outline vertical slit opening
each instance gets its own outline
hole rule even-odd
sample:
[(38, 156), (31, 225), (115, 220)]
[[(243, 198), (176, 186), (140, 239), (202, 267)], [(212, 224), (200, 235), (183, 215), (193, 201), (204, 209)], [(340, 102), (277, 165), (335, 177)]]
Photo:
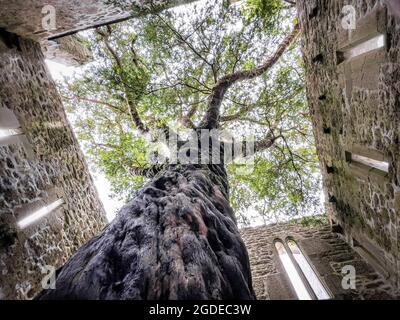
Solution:
[(301, 278), (284, 245), (282, 241), (275, 241), (275, 247), (278, 253), (279, 258), (290, 281), (299, 300), (313, 300)]

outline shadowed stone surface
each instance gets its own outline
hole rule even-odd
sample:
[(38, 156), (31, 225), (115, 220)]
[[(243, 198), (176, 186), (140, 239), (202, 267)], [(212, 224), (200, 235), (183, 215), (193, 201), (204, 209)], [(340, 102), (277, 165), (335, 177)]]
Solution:
[[(386, 48), (358, 59), (357, 72), (347, 72), (340, 63), (341, 10), (347, 1), (298, 0), (299, 16), (303, 30), (303, 49), (307, 74), (308, 98), (324, 180), (325, 195), (329, 216), (343, 227), (346, 241), (353, 246), (370, 252), (390, 277), (390, 281), (375, 272), (344, 241), (328, 230), (297, 230), (288, 225), (279, 231), (281, 236), (290, 233), (297, 235), (302, 246), (329, 288), (340, 295), (339, 271), (347, 263), (354, 264), (360, 274), (359, 291), (348, 293), (350, 297), (368, 298), (387, 297), (399, 284), (400, 195), (399, 126), (400, 51), (399, 10), (396, 0), (392, 0), (388, 15), (380, 15), (379, 28), (387, 37)], [(137, 194), (136, 198), (123, 209), (116, 220), (100, 235), (89, 241), (65, 266), (58, 277), (57, 290), (48, 292), (42, 298), (159, 299), (216, 298), (253, 298), (247, 254), (231, 216), (232, 212), (227, 201), (226, 177), (223, 169), (202, 167), (170, 167), (165, 173)], [(38, 44), (0, 31), (0, 108), (10, 110), (15, 114), (24, 136), (0, 146), (0, 298), (32, 298), (40, 289), (43, 268), (47, 265), (59, 267), (86, 241), (99, 233), (105, 223), (105, 218), (79, 147), (65, 116), (58, 93), (46, 69)], [(0, 1), (0, 27), (37, 40), (83, 29), (127, 17), (127, 12), (116, 10), (100, 1)], [(268, 229), (253, 232), (247, 237), (258, 298), (294, 297), (269, 244), (275, 231)], [(347, 161), (346, 151), (382, 158), (389, 163), (388, 174), (377, 176)], [(65, 205), (23, 231), (18, 229), (17, 220), (58, 198), (63, 198)], [(43, 30), (41, 8), (49, 2), (57, 8), (57, 29), (53, 31)], [(376, 0), (353, 0), (358, 20), (374, 12)]]
[[(400, 149), (399, 145), (400, 133), (400, 20), (398, 0), (377, 1), (373, 0), (334, 1), (318, 0), (298, 0), (297, 5), (303, 33), (303, 52), (306, 70), (306, 85), (317, 150), (319, 156), (323, 178), (327, 211), (332, 219), (343, 227), (349, 245), (356, 242), (365, 249), (389, 276), (393, 286), (399, 290), (400, 286), (400, 218)], [(354, 46), (380, 34), (386, 37), (385, 46), (348, 59), (343, 60), (343, 52)], [(368, 166), (361, 165), (349, 158), (349, 154), (359, 155), (375, 160), (386, 161), (389, 166), (388, 172), (380, 172)], [(356, 26), (355, 30), (345, 30), (342, 25), (344, 15), (342, 11), (345, 5), (353, 5), (355, 12)], [(389, 10), (379, 3), (389, 4)]]
[(40, 299), (255, 299), (253, 291), (247, 252), (236, 225), (231, 207), (228, 202), (228, 189), (225, 171), (222, 166), (212, 165), (208, 166), (178, 165), (171, 166), (136, 194), (135, 198), (122, 209), (114, 220), (102, 233), (85, 244), (64, 266), (57, 277), (56, 290), (48, 290)]

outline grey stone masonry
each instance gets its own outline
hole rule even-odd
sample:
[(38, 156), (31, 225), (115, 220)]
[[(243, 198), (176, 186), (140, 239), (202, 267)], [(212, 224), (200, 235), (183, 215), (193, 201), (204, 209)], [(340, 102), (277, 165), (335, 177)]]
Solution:
[[(105, 213), (94, 186), (78, 143), (68, 122), (56, 87), (47, 69), (38, 43), (3, 32), (0, 44), (0, 299), (29, 299), (42, 289), (41, 282), (52, 268), (58, 269), (81, 245), (101, 231), (106, 223)], [(55, 202), (59, 205), (39, 219), (27, 225), (17, 224)]]

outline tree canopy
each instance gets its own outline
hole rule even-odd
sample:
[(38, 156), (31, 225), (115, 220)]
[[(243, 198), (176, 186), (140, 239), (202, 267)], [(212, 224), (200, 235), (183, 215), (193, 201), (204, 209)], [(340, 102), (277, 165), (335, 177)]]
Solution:
[(234, 133), (254, 134), (256, 150), (254, 169), (251, 174), (242, 174), (235, 163), (227, 165), (231, 189), (231, 202), (240, 224), (245, 225), (256, 219), (265, 221), (321, 213), (320, 196), (321, 185), (304, 87), (304, 73), (298, 39), (299, 29), (292, 1), (268, 0), (247, 0), (245, 5), (223, 1), (201, 1), (159, 12), (154, 11), (140, 18), (98, 28), (87, 37), (96, 60), (86, 67), (83, 72), (61, 84), (61, 91), (68, 112), (72, 115), (74, 126), (91, 164), (106, 174), (112, 185), (115, 196), (128, 200), (148, 179), (145, 171), (149, 169), (147, 136), (154, 129), (168, 125), (177, 128), (222, 128)]

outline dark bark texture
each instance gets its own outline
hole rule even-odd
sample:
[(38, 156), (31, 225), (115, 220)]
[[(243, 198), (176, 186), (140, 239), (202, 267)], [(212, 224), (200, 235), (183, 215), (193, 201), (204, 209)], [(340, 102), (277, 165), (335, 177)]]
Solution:
[(170, 165), (161, 172), (147, 185), (136, 193), (136, 197), (122, 209), (112, 223), (108, 225), (102, 233), (88, 242), (66, 263), (57, 276), (56, 289), (43, 292), (39, 299), (255, 299), (252, 283), (248, 255), (236, 225), (233, 212), (228, 200), (228, 185), (224, 165)]

